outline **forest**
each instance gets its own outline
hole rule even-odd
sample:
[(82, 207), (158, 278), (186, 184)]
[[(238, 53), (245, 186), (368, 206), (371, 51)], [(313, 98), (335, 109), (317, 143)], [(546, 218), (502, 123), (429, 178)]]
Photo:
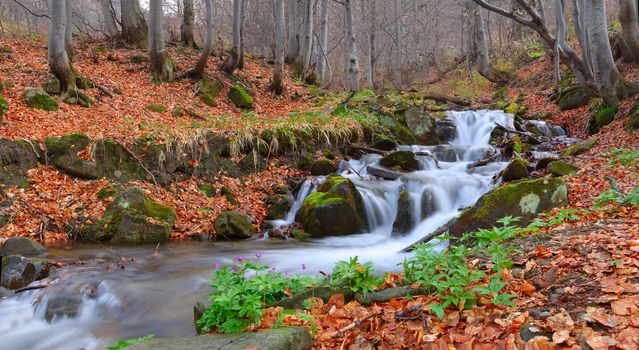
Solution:
[(0, 348), (15, 350), (126, 350), (491, 349), (639, 349), (639, 1), (623, 0), (0, 0)]

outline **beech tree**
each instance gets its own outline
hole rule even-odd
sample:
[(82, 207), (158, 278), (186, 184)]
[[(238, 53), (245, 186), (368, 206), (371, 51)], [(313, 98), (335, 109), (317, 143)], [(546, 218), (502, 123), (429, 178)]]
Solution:
[(139, 0), (121, 0), (121, 10), (122, 32), (123, 37), (127, 43), (144, 50), (148, 48), (148, 28), (143, 14), (140, 7)]
[(115, 15), (112, 7), (111, 0), (100, 0), (100, 6), (102, 17), (104, 21), (108, 36), (111, 38), (115, 38), (119, 35), (119, 31), (115, 19)]
[(238, 68), (240, 62), (241, 42), (242, 6), (243, 0), (233, 0), (233, 45), (230, 51), (228, 56), (223, 65), (222, 68), (226, 73), (231, 74)]
[(476, 60), (475, 58), (478, 73), (490, 81), (498, 83), (502, 83), (506, 80), (502, 75), (495, 71), (491, 65), (490, 60), (486, 30), (483, 17), (481, 12), (481, 8), (474, 2), (471, 7), (472, 14), (474, 21), (474, 37)]
[(303, 27), (301, 39), (299, 56), (298, 56), (295, 69), (296, 73), (302, 77), (309, 75), (312, 60), (313, 40), (313, 0), (302, 0), (303, 22)]
[(206, 16), (206, 36), (205, 43), (199, 58), (193, 70), (188, 74), (194, 78), (201, 78), (205, 75), (205, 71), (208, 60), (208, 58), (211, 53), (213, 45), (214, 28), (213, 17), (213, 5), (212, 0), (205, 0)]
[(181, 42), (184, 47), (193, 48), (198, 48), (194, 40), (194, 22), (195, 18), (194, 5), (193, 0), (183, 0), (183, 17), (180, 29)]
[(317, 61), (317, 79), (320, 84), (323, 84), (326, 80), (326, 70), (328, 63), (328, 29), (329, 25), (328, 20), (329, 19), (328, 12), (328, 0), (319, 0), (320, 16), (320, 23), (319, 46), (317, 52), (316, 63)]
[(287, 45), (286, 62), (290, 64), (296, 61), (299, 53), (299, 40), (298, 21), (297, 12), (298, 0), (287, 0), (288, 7), (288, 11), (287, 32), (288, 38)]
[(284, 62), (284, 47), (285, 35), (284, 0), (274, 0), (274, 12), (275, 34), (275, 41), (274, 64), (273, 75), (269, 90), (274, 92), (275, 94), (280, 95), (283, 91), (282, 75)]
[(370, 89), (374, 89), (375, 83), (375, 65), (376, 61), (375, 44), (376, 18), (377, 14), (376, 7), (376, 0), (371, 0), (366, 2), (367, 7), (366, 10), (365, 22), (366, 20), (367, 38), (366, 72), (367, 86)]
[(638, 6), (638, 2), (635, 0), (619, 0), (620, 5), (619, 14), (619, 20), (623, 29), (623, 38), (633, 58), (635, 64), (639, 64), (639, 29)]
[(349, 86), (349, 91), (360, 91), (359, 72), (359, 66), (357, 52), (357, 46), (355, 38), (354, 25), (354, 18), (352, 2), (351, 0), (343, 0), (342, 3), (345, 9), (347, 38), (346, 39), (347, 43), (348, 61)]
[(402, 65), (402, 46), (401, 21), (400, 14), (401, 0), (394, 0), (393, 12), (394, 20), (395, 47), (395, 60), (393, 69), (394, 71), (394, 82), (396, 90), (400, 90), (402, 85), (402, 71), (401, 73)]
[(157, 82), (173, 80), (174, 66), (167, 53), (164, 40), (163, 19), (164, 14), (163, 9), (163, 0), (150, 0), (149, 7), (149, 13), (148, 42), (153, 80)]

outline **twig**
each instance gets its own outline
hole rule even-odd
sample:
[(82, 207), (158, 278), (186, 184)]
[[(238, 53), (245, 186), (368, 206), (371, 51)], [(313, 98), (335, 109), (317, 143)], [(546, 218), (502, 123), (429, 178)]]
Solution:
[(41, 285), (29, 286), (17, 289), (14, 292), (14, 294), (16, 294), (27, 291), (41, 289), (47, 288), (49, 285), (47, 284), (43, 284), (45, 285)]
[(16, 0), (12, 0), (32, 15), (36, 17), (42, 18), (46, 18), (50, 19), (52, 18), (48, 15), (44, 14), (37, 14), (35, 13), (27, 7), (18, 1)]
[(121, 144), (122, 148), (126, 150), (139, 164), (151, 177), (155, 186), (159, 188), (159, 186), (154, 175), (143, 163), (140, 158), (131, 151), (128, 147), (123, 144)]
[(334, 333), (333, 333), (331, 337), (334, 338), (344, 337), (344, 332), (346, 332), (358, 326), (363, 322), (369, 319), (377, 316), (381, 314), (381, 310), (380, 312), (376, 312), (369, 315), (365, 317), (360, 320), (359, 319), (355, 319), (352, 323), (340, 329)]

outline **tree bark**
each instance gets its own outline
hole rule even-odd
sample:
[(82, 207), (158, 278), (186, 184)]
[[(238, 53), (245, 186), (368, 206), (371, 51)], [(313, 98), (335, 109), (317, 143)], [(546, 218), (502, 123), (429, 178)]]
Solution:
[(193, 48), (197, 48), (194, 39), (194, 17), (195, 17), (193, 0), (183, 0), (183, 20), (181, 26), (181, 42), (184, 47)]
[(367, 77), (367, 85), (369, 89), (375, 89), (375, 46), (376, 14), (376, 0), (370, 0), (367, 10), (368, 11), (367, 16), (366, 14), (368, 27), (367, 30), (367, 59), (366, 63)]
[(241, 8), (240, 33), (239, 59), (238, 64), (238, 69), (244, 69), (245, 60), (244, 45), (244, 37), (246, 17), (246, 5), (248, 0), (242, 0)]
[(48, 34), (48, 63), (51, 70), (60, 83), (60, 89), (63, 94), (70, 90), (76, 89), (75, 79), (75, 75), (71, 66), (70, 60), (67, 49), (66, 35), (68, 23), (67, 18), (67, 9), (68, 0), (52, 0), (51, 5), (51, 19)]
[(144, 50), (148, 48), (148, 30), (147, 25), (139, 4), (139, 0), (121, 0), (122, 33), (124, 38), (127, 43)]
[(354, 30), (354, 16), (352, 8), (352, 0), (344, 0), (343, 4), (345, 8), (346, 21), (347, 37), (348, 59), (348, 71), (350, 84), (349, 85), (350, 92), (358, 91), (360, 90), (359, 73), (359, 66), (357, 52), (357, 47)]
[(119, 31), (117, 25), (115, 21), (115, 15), (112, 10), (111, 0), (100, 0), (101, 11), (103, 19), (104, 20), (107, 32), (110, 38), (115, 38), (119, 35)]
[(233, 0), (233, 45), (229, 53), (229, 55), (225, 61), (222, 68), (226, 73), (231, 74), (238, 68), (239, 62), (239, 58), (241, 46), (241, 16), (242, 0)]
[(72, 0), (66, 0), (65, 7), (65, 13), (66, 11), (65, 19), (66, 23), (65, 28), (65, 47), (70, 62), (73, 62), (75, 53), (73, 46), (73, 35), (72, 12), (73, 14), (72, 7)]
[(288, 0), (288, 25), (287, 23), (288, 38), (286, 60), (286, 62), (290, 64), (296, 61), (299, 54), (299, 40), (298, 23), (297, 10), (298, 0)]
[(400, 90), (402, 86), (402, 39), (400, 18), (401, 14), (400, 10), (401, 6), (401, 0), (394, 0), (393, 8), (394, 22), (395, 47), (394, 58), (395, 59), (394, 66), (394, 81), (395, 89)]
[(303, 27), (302, 40), (300, 46), (300, 51), (298, 59), (298, 63), (300, 72), (305, 75), (308, 71), (311, 63), (313, 43), (313, 21), (312, 4), (313, 0), (302, 0), (303, 20)]
[(284, 62), (284, 53), (285, 31), (285, 23), (284, 0), (274, 0), (274, 12), (275, 34), (275, 51), (273, 75), (269, 90), (274, 92), (276, 95), (280, 95), (283, 91), (282, 75)]
[(212, 50), (213, 44), (214, 29), (213, 16), (213, 5), (212, 0), (205, 0), (206, 14), (206, 38), (205, 43), (199, 58), (192, 72), (191, 71), (191, 76), (195, 78), (201, 78), (205, 76), (205, 71), (209, 56)]
[(317, 76), (319, 84), (323, 84), (326, 80), (326, 73), (328, 49), (328, 28), (329, 24), (328, 19), (328, 0), (319, 0), (320, 15), (320, 24), (319, 47), (316, 59), (317, 65)]
[(486, 31), (481, 9), (477, 4), (473, 4), (472, 8), (474, 21), (475, 33), (476, 62), (478, 73), (490, 81), (497, 83), (502, 83), (506, 80), (493, 69), (490, 63), (490, 59), (487, 40), (486, 37)]
[(169, 58), (165, 48), (163, 24), (163, 18), (164, 14), (163, 9), (163, 0), (150, 0), (149, 7), (149, 25), (148, 42), (153, 80), (157, 82), (173, 80), (173, 64)]
[(632, 55), (635, 64), (639, 64), (639, 18), (638, 14), (637, 1), (633, 0), (619, 0), (620, 5), (619, 14), (619, 20), (623, 29), (623, 37), (626, 44)]

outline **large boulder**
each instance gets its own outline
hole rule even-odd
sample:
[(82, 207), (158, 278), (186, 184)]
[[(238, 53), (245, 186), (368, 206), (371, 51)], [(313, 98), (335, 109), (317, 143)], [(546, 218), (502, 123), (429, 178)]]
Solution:
[(35, 256), (40, 255), (45, 253), (45, 249), (42, 245), (31, 239), (24, 237), (13, 237), (5, 241), (0, 248), (0, 256), (20, 255), (23, 256)]
[(573, 144), (562, 151), (560, 155), (563, 157), (567, 157), (576, 156), (580, 154), (584, 153), (588, 151), (598, 142), (598, 138), (592, 138), (587, 140)]
[(40, 88), (30, 87), (26, 87), (24, 95), (27, 106), (30, 108), (43, 110), (48, 111), (55, 111), (59, 110), (59, 106), (58, 102), (49, 95), (44, 89)]
[(312, 237), (339, 236), (361, 233), (368, 229), (366, 214), (362, 198), (355, 186), (350, 180), (340, 176), (333, 176), (328, 178), (325, 182), (318, 187), (316, 192), (307, 197), (302, 206), (296, 215), (296, 221), (303, 225), (305, 229)]
[(8, 187), (16, 186), (23, 188), (29, 186), (26, 175), (27, 171), (37, 166), (39, 161), (39, 155), (42, 154), (37, 142), (30, 142), (21, 140), (15, 141), (0, 138), (0, 183)]
[(284, 219), (291, 208), (292, 204), (288, 196), (289, 195), (281, 194), (271, 196), (266, 199), (267, 213), (265, 220), (277, 220)]
[(214, 222), (214, 227), (218, 238), (224, 238), (229, 240), (238, 239), (246, 239), (251, 237), (256, 234), (256, 230), (247, 216), (241, 213), (232, 211), (224, 211), (217, 216)]
[(547, 169), (548, 167), (548, 172), (556, 176), (564, 176), (571, 175), (577, 173), (580, 169), (579, 167), (573, 164), (567, 162), (561, 161), (554, 161), (549, 163)]
[(398, 205), (397, 214), (393, 224), (393, 236), (402, 236), (410, 232), (413, 226), (412, 213), (412, 206), (410, 197), (410, 193), (406, 191), (401, 191), (398, 201)]
[(504, 182), (508, 182), (522, 179), (527, 178), (529, 174), (527, 161), (520, 157), (517, 157), (510, 162), (502, 172), (502, 179)]
[(409, 151), (399, 151), (388, 154), (380, 160), (380, 165), (397, 171), (410, 172), (415, 171), (420, 169), (420, 164), (416, 157), (414, 153)]
[(239, 108), (252, 108), (254, 103), (253, 99), (244, 88), (238, 85), (234, 85), (228, 92), (228, 97), (235, 106)]
[(405, 112), (406, 124), (415, 137), (418, 143), (425, 145), (431, 145), (438, 144), (439, 140), (436, 133), (436, 129), (437, 125), (434, 118), (419, 110), (415, 109), (412, 109)]
[(52, 165), (64, 172), (72, 176), (84, 179), (94, 179), (98, 178), (97, 166), (95, 162), (85, 160), (77, 156), (77, 153), (87, 148), (91, 142), (87, 135), (79, 134), (71, 134), (61, 137), (50, 137), (45, 140), (45, 145), (47, 149), (48, 157)]
[(184, 337), (164, 339), (152, 339), (143, 341), (133, 345), (128, 346), (126, 350), (187, 350), (192, 349), (205, 350), (244, 350), (248, 349), (271, 350), (307, 350), (311, 348), (313, 344), (313, 340), (308, 330), (302, 327), (287, 327), (283, 328), (276, 328), (261, 332), (234, 333), (230, 334), (214, 334), (192, 337)]
[(214, 107), (217, 106), (216, 100), (224, 88), (224, 86), (220, 80), (216, 79), (208, 80), (202, 79), (196, 83), (197, 94), (200, 98), (206, 105)]
[(574, 109), (587, 105), (591, 98), (591, 95), (583, 91), (577, 87), (573, 87), (565, 90), (561, 94), (557, 101), (557, 103), (562, 111)]
[(333, 174), (337, 171), (337, 167), (335, 163), (330, 160), (325, 158), (321, 158), (316, 161), (310, 166), (309, 170), (312, 176), (321, 176)]
[(456, 135), (457, 130), (456, 125), (453, 120), (447, 119), (435, 119), (436, 125), (435, 133), (440, 142), (448, 142), (454, 139)]
[(50, 264), (50, 261), (43, 259), (28, 258), (17, 255), (12, 255), (7, 257), (0, 257), (1, 262), (0, 281), (0, 286), (10, 289), (17, 289), (25, 287), (33, 282), (47, 277)]
[(63, 292), (58, 292), (48, 296), (45, 312), (45, 319), (50, 322), (56, 318), (67, 317), (73, 317), (77, 315), (83, 302), (82, 295), (73, 293)]
[(504, 217), (511, 216), (521, 218), (516, 223), (523, 226), (527, 225), (540, 213), (554, 208), (563, 206), (568, 203), (567, 192), (567, 186), (560, 177), (555, 178), (541, 178), (533, 180), (514, 182), (498, 188), (482, 196), (474, 206), (463, 211), (449, 226), (449, 234), (454, 237), (461, 237), (464, 233), (473, 232), (480, 228), (490, 228), (496, 225), (498, 220)]
[(89, 237), (101, 241), (108, 241), (112, 243), (156, 243), (166, 241), (170, 236), (176, 217), (175, 210), (148, 199), (142, 189), (138, 187), (130, 187), (117, 196), (107, 208), (102, 219), (96, 224), (84, 229)]

